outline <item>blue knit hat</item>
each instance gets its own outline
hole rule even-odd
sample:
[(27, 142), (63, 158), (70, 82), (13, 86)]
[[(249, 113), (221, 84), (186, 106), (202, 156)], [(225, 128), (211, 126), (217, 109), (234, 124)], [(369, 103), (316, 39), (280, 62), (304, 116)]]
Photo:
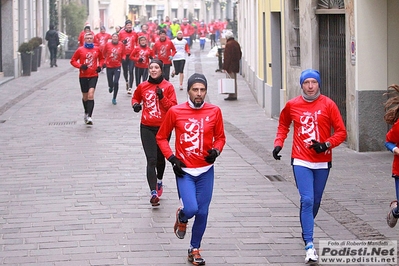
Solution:
[(302, 72), (300, 78), (300, 82), (301, 88), (304, 81), (309, 78), (313, 78), (317, 80), (319, 85), (319, 88), (321, 88), (321, 81), (320, 74), (317, 70), (311, 69), (307, 69), (303, 71)]

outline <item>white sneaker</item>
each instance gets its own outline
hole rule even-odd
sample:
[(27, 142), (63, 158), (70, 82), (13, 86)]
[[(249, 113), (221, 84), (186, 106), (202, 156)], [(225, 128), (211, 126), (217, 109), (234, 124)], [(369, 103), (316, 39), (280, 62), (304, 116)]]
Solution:
[(127, 94), (132, 94), (132, 89), (130, 87), (127, 91)]
[(315, 248), (312, 245), (312, 247), (307, 249), (306, 252), (305, 263), (312, 263), (317, 262), (318, 258), (318, 256)]
[(84, 117), (84, 123), (87, 123), (88, 114), (85, 114)]
[(93, 121), (91, 117), (87, 117), (87, 120), (86, 124), (89, 125), (93, 125)]

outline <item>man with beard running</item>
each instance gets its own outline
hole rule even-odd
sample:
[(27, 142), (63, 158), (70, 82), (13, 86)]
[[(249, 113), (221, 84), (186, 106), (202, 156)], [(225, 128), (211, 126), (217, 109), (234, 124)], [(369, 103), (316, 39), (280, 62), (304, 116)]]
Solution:
[[(188, 101), (182, 104), (174, 106), (169, 109), (156, 137), (158, 145), (165, 156), (172, 164), (176, 178), (178, 193), (182, 206), (177, 209), (174, 227), (174, 232), (179, 239), (183, 239), (185, 237), (188, 220), (195, 216), (192, 231), (190, 245), (188, 252), (188, 261), (195, 265), (204, 265), (205, 261), (201, 256), (199, 251), (204, 233), (206, 229), (210, 202), (212, 198), (214, 181), (214, 168), (213, 164), (223, 149), (226, 140), (221, 109), (217, 106), (204, 102), (207, 92), (207, 81), (204, 75), (195, 73), (188, 80), (187, 93), (188, 91)], [(175, 152), (173, 152), (169, 144), (168, 139), (174, 129), (175, 131)]]

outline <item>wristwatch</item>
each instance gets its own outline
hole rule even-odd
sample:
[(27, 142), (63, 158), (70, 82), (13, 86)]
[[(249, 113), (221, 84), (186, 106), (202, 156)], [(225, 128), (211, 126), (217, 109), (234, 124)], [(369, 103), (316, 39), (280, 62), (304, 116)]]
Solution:
[(327, 148), (330, 148), (331, 144), (331, 143), (327, 141), (328, 142), (325, 142)]

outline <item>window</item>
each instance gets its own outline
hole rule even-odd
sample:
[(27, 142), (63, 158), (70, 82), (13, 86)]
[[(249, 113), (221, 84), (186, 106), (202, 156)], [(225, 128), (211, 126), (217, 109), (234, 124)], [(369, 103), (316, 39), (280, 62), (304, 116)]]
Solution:
[(300, 66), (300, 29), (299, 8), (299, 0), (293, 0), (293, 35), (291, 39), (293, 40), (293, 45), (291, 50), (289, 50), (290, 56), (290, 62), (291, 66)]

